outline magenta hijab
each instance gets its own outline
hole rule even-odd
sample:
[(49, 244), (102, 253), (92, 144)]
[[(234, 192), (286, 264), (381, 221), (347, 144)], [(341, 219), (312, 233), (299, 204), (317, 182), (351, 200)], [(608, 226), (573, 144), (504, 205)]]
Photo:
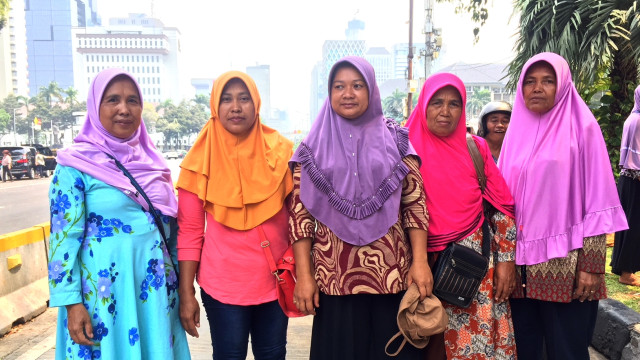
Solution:
[[(572, 250), (582, 248), (584, 238), (623, 230), (628, 228), (624, 212), (620, 205), (606, 147), (599, 125), (587, 105), (579, 95), (572, 81), (570, 70), (566, 60), (557, 54), (545, 52), (534, 56), (524, 65), (520, 76), (509, 129), (505, 137), (498, 165), (514, 197), (516, 208), (517, 239), (516, 246), (516, 265), (529, 265), (542, 263), (554, 258), (564, 258)], [(534, 64), (541, 61), (549, 63), (556, 73), (557, 85), (554, 106), (546, 113), (540, 114), (529, 111), (525, 104), (522, 87), (528, 69)]]
[(79, 134), (74, 140), (74, 144), (58, 151), (56, 160), (59, 164), (72, 167), (120, 190), (147, 210), (148, 206), (142, 196), (136, 196), (136, 190), (129, 180), (116, 166), (114, 161), (107, 156), (108, 154), (119, 160), (137, 181), (148, 196), (154, 207), (165, 215), (175, 217), (177, 213), (177, 202), (169, 168), (165, 160), (156, 149), (147, 133), (144, 121), (129, 139), (120, 139), (113, 136), (102, 126), (99, 117), (99, 110), (102, 97), (108, 85), (116, 76), (125, 75), (131, 79), (138, 90), (142, 106), (142, 93), (134, 77), (121, 69), (112, 68), (101, 71), (92, 82), (89, 92), (87, 103), (87, 115), (86, 120)]
[(633, 170), (640, 170), (640, 90), (640, 85), (635, 90), (634, 103), (634, 107), (631, 113), (624, 123), (620, 152), (620, 167)]
[[(513, 200), (509, 191), (492, 158), (491, 153), (485, 140), (477, 136), (473, 137), (484, 162), (484, 171), (488, 181), (483, 195), (481, 190), (473, 162), (467, 146), (465, 105), (466, 101), (466, 91), (464, 83), (456, 75), (449, 73), (438, 73), (431, 76), (425, 81), (416, 106), (407, 122), (410, 140), (422, 160), (421, 171), (424, 183), (427, 208), (429, 212), (428, 251), (441, 251), (450, 243), (464, 239), (474, 233), (484, 222), (483, 198), (504, 214), (513, 217)], [(448, 137), (440, 137), (430, 131), (427, 124), (427, 107), (432, 97), (441, 89), (449, 86), (454, 87), (460, 95), (462, 103), (461, 113), (456, 129)]]
[(359, 118), (350, 120), (341, 117), (333, 110), (329, 95), (319, 113), (310, 131), (290, 161), (291, 168), (297, 163), (301, 163), (300, 199), (313, 216), (328, 227), (343, 241), (358, 246), (366, 245), (384, 236), (392, 225), (398, 221), (403, 180), (410, 170), (402, 161), (405, 156), (416, 153), (409, 143), (407, 130), (398, 126), (395, 122), (384, 118), (379, 90), (376, 83), (374, 69), (364, 58), (349, 56), (341, 59), (332, 67), (329, 78), (329, 93), (338, 66), (346, 62), (355, 67), (363, 77), (369, 90), (369, 104), (367, 109)]

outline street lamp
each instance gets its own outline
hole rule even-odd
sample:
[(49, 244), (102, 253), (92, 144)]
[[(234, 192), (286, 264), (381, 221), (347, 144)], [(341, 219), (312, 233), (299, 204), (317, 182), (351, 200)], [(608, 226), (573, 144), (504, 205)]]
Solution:
[(18, 108), (14, 108), (13, 111), (13, 126), (14, 144), (16, 146), (18, 146), (16, 134), (16, 126), (15, 122), (16, 114), (16, 110), (21, 110)]

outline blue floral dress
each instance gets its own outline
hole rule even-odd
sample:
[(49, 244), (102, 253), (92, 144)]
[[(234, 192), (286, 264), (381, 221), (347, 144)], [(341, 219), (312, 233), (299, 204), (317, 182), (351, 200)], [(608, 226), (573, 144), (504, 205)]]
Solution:
[[(179, 319), (177, 263), (176, 250), (176, 234), (172, 233), (166, 247), (153, 219), (153, 216), (119, 190), (73, 168), (58, 165), (50, 187), (51, 230), (49, 256), (49, 270), (50, 306), (59, 307), (57, 330), (56, 359), (190, 359), (186, 336)], [(67, 327), (67, 313), (65, 305), (84, 303), (92, 322), (95, 346), (78, 345), (71, 339)], [(165, 233), (169, 233), (169, 222), (176, 220), (162, 215)]]

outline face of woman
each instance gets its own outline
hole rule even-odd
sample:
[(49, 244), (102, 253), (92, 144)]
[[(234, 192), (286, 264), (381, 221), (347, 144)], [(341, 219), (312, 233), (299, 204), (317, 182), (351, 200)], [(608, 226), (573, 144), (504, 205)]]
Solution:
[(531, 111), (539, 114), (543, 114), (550, 110), (554, 105), (557, 86), (557, 80), (555, 72), (549, 63), (545, 62), (539, 62), (534, 64), (528, 69), (522, 84), (523, 88), (523, 95), (525, 102), (525, 106)]
[(247, 87), (243, 81), (239, 79), (232, 79), (224, 87), (220, 100), (218, 112), (221, 124), (225, 130), (234, 135), (239, 137), (243, 137), (249, 134), (256, 121), (256, 113), (254, 103)]
[(499, 143), (501, 144), (504, 139), (504, 137), (510, 122), (510, 115), (500, 112), (495, 112), (487, 115), (487, 119), (486, 123), (487, 127), (487, 133), (485, 137), (488, 141), (493, 142)]
[(369, 93), (366, 82), (361, 74), (356, 68), (350, 66), (346, 66), (338, 69), (335, 74), (331, 87), (331, 105), (334, 111), (339, 115), (344, 118), (352, 120), (361, 116), (368, 109)]
[(434, 134), (441, 137), (446, 137), (450, 135), (454, 132), (458, 125), (462, 111), (462, 102), (460, 94), (457, 89), (452, 86), (446, 86), (435, 93), (431, 98), (427, 106), (426, 112), (427, 128)]
[(129, 77), (116, 77), (107, 87), (102, 97), (99, 109), (99, 116), (102, 126), (113, 136), (120, 139), (126, 139), (132, 136), (141, 124), (142, 104), (136, 85)]

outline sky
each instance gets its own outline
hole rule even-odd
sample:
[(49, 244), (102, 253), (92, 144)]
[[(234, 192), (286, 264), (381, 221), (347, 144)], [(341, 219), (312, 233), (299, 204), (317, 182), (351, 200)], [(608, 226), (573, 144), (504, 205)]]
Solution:
[[(355, 18), (364, 21), (365, 27), (361, 39), (366, 41), (367, 47), (382, 46), (390, 50), (393, 44), (409, 42), (409, 0), (324, 0), (320, 1), (290, 0), (154, 0), (153, 5), (153, 17), (159, 18), (166, 26), (177, 27), (182, 35), (181, 48), (184, 58), (182, 76), (189, 78), (214, 78), (228, 70), (245, 70), (248, 65), (271, 65), (271, 106), (288, 111), (291, 119), (308, 118), (310, 77), (313, 66), (322, 59), (322, 47), (325, 40), (344, 40), (348, 22)], [(443, 29), (443, 50), (438, 64), (443, 67), (459, 61), (470, 63), (486, 62), (507, 63), (512, 59), (518, 18), (512, 18), (512, 0), (489, 0), (489, 19), (481, 29), (479, 43), (473, 44), (472, 22), (469, 14), (456, 14), (452, 4), (435, 3), (433, 15), (434, 27)], [(151, 15), (151, 0), (99, 0), (98, 7), (104, 25), (108, 23), (108, 18), (125, 16), (129, 13), (144, 13)], [(414, 0), (413, 43), (424, 42), (424, 0)]]

